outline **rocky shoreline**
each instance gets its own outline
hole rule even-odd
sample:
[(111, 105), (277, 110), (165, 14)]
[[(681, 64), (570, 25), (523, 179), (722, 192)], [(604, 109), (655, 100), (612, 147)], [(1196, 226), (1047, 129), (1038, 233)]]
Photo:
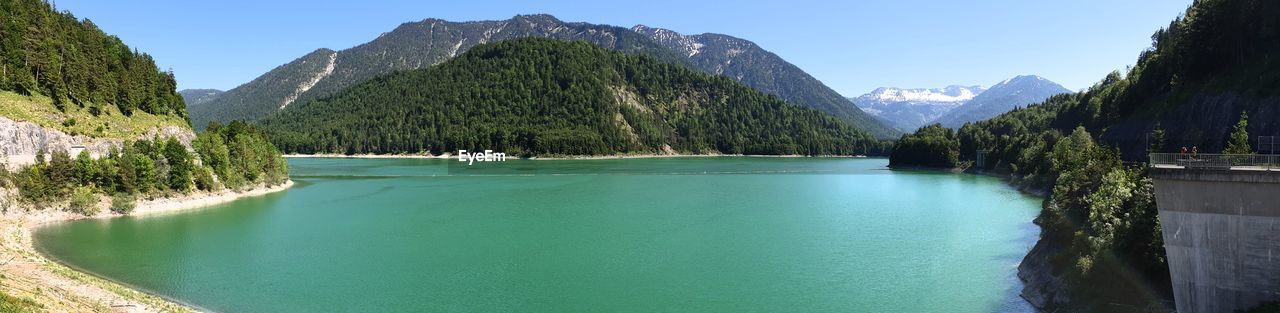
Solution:
[[(1035, 244), (1029, 250), (1017, 267), (1017, 276), (1023, 283), (1023, 288), (1018, 295), (1039, 311), (1048, 311), (1069, 303), (1071, 298), (1069, 284), (1064, 277), (1057, 275), (1049, 258), (1062, 251), (1062, 245), (1046, 237), (1046, 233), (1040, 223), (1040, 218), (1038, 214), (1034, 222), (1041, 229)], [(1049, 191), (1030, 189), (1019, 186), (1012, 175), (967, 169), (909, 166), (911, 167), (897, 167), (893, 169), (908, 170), (921, 170), (944, 171), (960, 174), (968, 174), (989, 176), (1001, 179), (1021, 192), (1043, 198), (1049, 197)]]
[[(102, 312), (194, 312), (195, 308), (150, 294), (86, 273), (80, 272), (43, 256), (34, 247), (32, 236), (33, 230), (43, 225), (74, 220), (101, 218), (112, 218), (124, 216), (106, 210), (93, 216), (86, 216), (52, 208), (36, 211), (26, 211), (8, 204), (5, 213), (0, 215), (0, 271), (3, 277), (0, 281), (0, 290), (9, 295), (31, 299), (48, 311), (59, 312), (85, 311)], [(294, 184), (291, 180), (273, 187), (264, 185), (244, 190), (227, 190), (216, 192), (199, 192), (180, 196), (140, 201), (132, 214), (136, 216), (176, 212), (202, 208), (246, 197), (259, 196), (288, 189)]]
[(1020, 263), (1018, 267), (1018, 277), (1025, 284), (1019, 295), (1039, 311), (1048, 311), (1052, 308), (1061, 307), (1071, 302), (1069, 284), (1065, 278), (1055, 274), (1054, 268), (1050, 261), (1051, 256), (1062, 252), (1062, 245), (1055, 242), (1049, 238), (1046, 238), (1042, 229), (1040, 237)]

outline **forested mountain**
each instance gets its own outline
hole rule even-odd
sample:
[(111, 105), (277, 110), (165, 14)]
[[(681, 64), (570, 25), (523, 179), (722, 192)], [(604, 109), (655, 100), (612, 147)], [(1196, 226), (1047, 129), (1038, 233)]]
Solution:
[(960, 106), (986, 90), (980, 86), (963, 86), (953, 85), (943, 88), (917, 88), (909, 89), (889, 87), (878, 88), (869, 93), (850, 99), (857, 107), (896, 128), (905, 131), (912, 131), (932, 122), (946, 113)]
[[(903, 137), (893, 150), (890, 163), (896, 166), (933, 165), (951, 166), (971, 164), (978, 152), (987, 149), (985, 170), (1009, 174), (1018, 185), (1046, 191), (1050, 194), (1038, 222), (1043, 228), (1042, 238), (1021, 265), (1028, 286), (1023, 295), (1049, 312), (1056, 308), (1085, 311), (1119, 310), (1116, 305), (1159, 306), (1161, 294), (1168, 295), (1169, 277), (1150, 181), (1143, 165), (1125, 166), (1123, 160), (1145, 162), (1145, 152), (1173, 152), (1183, 146), (1197, 146), (1201, 152), (1222, 152), (1236, 124), (1241, 126), (1237, 136), (1280, 134), (1280, 35), (1280, 2), (1255, 0), (1198, 0), (1181, 16), (1153, 35), (1153, 48), (1141, 52), (1136, 63), (1127, 73), (1113, 72), (1085, 91), (1051, 97), (1045, 102), (962, 127), (956, 132), (927, 129)], [(1066, 288), (1055, 287), (1065, 281)]]
[(604, 49), (586, 42), (525, 38), (480, 45), (437, 66), (377, 77), (326, 97), (305, 100), (260, 122), (285, 151), (304, 153), (443, 153), (464, 150), (492, 149), (514, 155), (586, 155), (688, 153), (763, 154), (856, 154), (878, 149), (873, 137), (817, 110), (793, 105), (721, 76), (712, 76), (646, 55), (633, 55)]
[(804, 105), (835, 116), (880, 138), (902, 133), (861, 111), (853, 103), (794, 65), (750, 41), (726, 35), (709, 33), (685, 36), (670, 30), (637, 25), (631, 30), (644, 34), (687, 59), (696, 68), (709, 73), (726, 76), (766, 93), (776, 95), (789, 103)]
[[(64, 207), (88, 215), (96, 212), (104, 195), (120, 198), (131, 209), (136, 195), (153, 197), (193, 191), (281, 183), (287, 179), (287, 168), (277, 149), (251, 125), (235, 123), (200, 135), (193, 144), (199, 152), (187, 150), (192, 135), (183, 98), (175, 91), (176, 82), (172, 73), (159, 70), (150, 56), (129, 48), (116, 37), (105, 33), (88, 20), (80, 20), (68, 12), (57, 12), (49, 2), (38, 0), (0, 0), (0, 114), (4, 127), (2, 162), (13, 162), (0, 167), (0, 187), (14, 188), (21, 203), (35, 208)], [(85, 146), (78, 155), (71, 155), (68, 148), (73, 145)], [(11, 172), (5, 167), (16, 165), (18, 170)], [(28, 161), (16, 158), (33, 157)]]
[(212, 100), (216, 98), (224, 92), (222, 90), (212, 89), (186, 89), (178, 91), (188, 106), (197, 106)]
[(934, 122), (942, 124), (942, 126), (955, 129), (966, 123), (984, 120), (1020, 107), (1042, 102), (1054, 95), (1072, 92), (1063, 86), (1038, 76), (1029, 75), (1015, 77), (996, 84), (958, 107), (937, 118)]
[(789, 102), (818, 109), (880, 136), (890, 136), (898, 133), (855, 108), (852, 104), (793, 65), (747, 41), (721, 35), (708, 34), (686, 39), (702, 46), (705, 52), (691, 54), (662, 41), (680, 35), (638, 26), (644, 33), (614, 26), (564, 22), (548, 15), (521, 15), (505, 21), (451, 22), (435, 19), (403, 24), (371, 41), (343, 51), (321, 49), (272, 70), (257, 79), (228, 91), (216, 100), (191, 108), (194, 124), (199, 128), (209, 121), (225, 121), (235, 119), (255, 120), (298, 101), (319, 98), (372, 77), (397, 71), (425, 68), (452, 58), (479, 44), (515, 38), (532, 37), (587, 41), (603, 48), (630, 53), (643, 53), (653, 55), (662, 60), (698, 69), (707, 73), (722, 74), (753, 87), (779, 96)]
[(254, 120), (285, 108), (288, 103), (307, 91), (321, 79), (330, 74), (336, 61), (337, 52), (327, 49), (318, 49), (291, 62), (277, 67), (250, 82), (222, 93), (216, 98), (204, 103), (189, 105), (192, 123), (197, 129), (203, 129), (210, 122), (225, 122), (237, 120)]
[[(0, 160), (7, 164), (0, 165), (0, 188), (15, 188), (19, 203), (35, 208), (62, 207), (88, 215), (94, 214), (107, 194), (132, 208), (135, 196), (154, 197), (186, 192), (282, 183), (288, 179), (287, 168), (277, 149), (253, 126), (237, 122), (196, 136), (190, 130), (184, 98), (175, 91), (176, 82), (172, 73), (159, 70), (150, 56), (129, 48), (116, 37), (103, 32), (90, 21), (78, 19), (68, 12), (57, 12), (49, 2), (38, 0), (0, 0), (0, 116), (5, 129)], [(78, 155), (70, 155), (71, 145), (85, 146)], [(16, 165), (17, 171), (10, 172), (7, 167)], [(33, 157), (30, 162), (16, 158)]]
[(175, 92), (176, 82), (172, 73), (159, 70), (151, 56), (131, 49), (118, 38), (105, 33), (88, 19), (80, 20), (68, 12), (57, 12), (48, 2), (36, 0), (0, 0), (0, 9), (5, 15), (0, 20), (0, 90), (10, 91), (25, 95), (40, 95), (48, 97), (57, 110), (64, 112), (86, 110), (95, 116), (111, 111), (117, 111), (127, 115), (139, 112), (186, 119), (186, 107), (181, 97)]

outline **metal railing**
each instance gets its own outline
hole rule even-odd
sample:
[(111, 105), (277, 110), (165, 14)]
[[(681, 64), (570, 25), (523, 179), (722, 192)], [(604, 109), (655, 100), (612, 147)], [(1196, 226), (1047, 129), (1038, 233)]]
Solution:
[(1280, 170), (1280, 155), (1274, 154), (1210, 154), (1200, 153), (1196, 154), (1168, 153), (1150, 153), (1150, 167), (1179, 167), (1191, 169), (1208, 169), (1229, 170), (1233, 169), (1248, 170)]

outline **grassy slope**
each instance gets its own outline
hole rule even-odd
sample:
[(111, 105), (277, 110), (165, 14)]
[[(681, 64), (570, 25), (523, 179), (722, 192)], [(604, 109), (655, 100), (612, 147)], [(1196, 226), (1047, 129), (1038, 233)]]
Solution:
[[(179, 117), (148, 114), (140, 110), (129, 116), (123, 115), (116, 106), (104, 106), (104, 112), (98, 116), (93, 116), (87, 108), (69, 108), (67, 112), (61, 112), (53, 104), (51, 99), (42, 95), (26, 96), (6, 91), (0, 91), (0, 116), (20, 121), (32, 122), (46, 128), (59, 130), (74, 135), (84, 135), (97, 138), (120, 139), (134, 139), (146, 134), (149, 130), (166, 126), (175, 126), (183, 128), (189, 128), (187, 121)], [(72, 118), (75, 123), (69, 123)]]

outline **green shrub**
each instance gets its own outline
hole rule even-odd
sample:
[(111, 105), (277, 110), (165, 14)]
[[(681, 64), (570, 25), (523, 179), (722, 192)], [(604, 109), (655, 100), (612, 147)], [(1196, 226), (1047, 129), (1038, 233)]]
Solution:
[(94, 192), (92, 187), (76, 187), (72, 193), (68, 209), (73, 212), (82, 214), (86, 216), (90, 216), (98, 213), (99, 209), (97, 205), (99, 198)]
[(195, 183), (196, 187), (200, 190), (207, 191), (214, 191), (217, 187), (217, 183), (213, 176), (212, 170), (206, 167), (199, 167), (195, 169)]
[(14, 182), (19, 192), (20, 199), (25, 203), (34, 204), (38, 205), (49, 202), (53, 197), (56, 192), (50, 185), (43, 173), (42, 166), (37, 164), (21, 168), (14, 176)]
[(131, 155), (132, 158), (127, 161), (132, 162), (133, 176), (135, 180), (134, 185), (136, 192), (146, 192), (150, 190), (157, 180), (157, 169), (156, 165), (152, 159), (145, 155), (136, 153)]
[(136, 207), (136, 199), (133, 195), (122, 193), (118, 193), (112, 196), (111, 207), (111, 211), (120, 214), (124, 214), (126, 215), (132, 212)]
[(177, 191), (184, 192), (190, 189), (193, 177), (193, 171), (194, 165), (192, 161), (193, 157), (186, 149), (176, 138), (170, 137), (162, 146), (162, 153), (164, 157), (168, 162), (170, 168), (168, 174), (168, 184), (169, 188)]

